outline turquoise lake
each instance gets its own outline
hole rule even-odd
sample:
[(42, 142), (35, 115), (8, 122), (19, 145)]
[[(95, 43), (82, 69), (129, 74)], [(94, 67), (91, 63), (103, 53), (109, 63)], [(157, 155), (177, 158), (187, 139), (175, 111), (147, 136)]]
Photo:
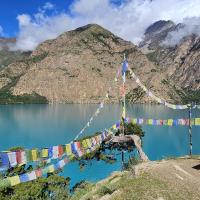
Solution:
[[(65, 144), (71, 141), (87, 122), (99, 105), (80, 105), (68, 104), (66, 105), (0, 105), (0, 150), (6, 150), (14, 146), (22, 146), (26, 148), (41, 147), (47, 147), (60, 144)], [(143, 139), (143, 147), (145, 152), (151, 160), (156, 160), (173, 156), (181, 156), (189, 153), (188, 139), (188, 126), (176, 126), (172, 127), (162, 126), (142, 126), (145, 132), (145, 136)], [(106, 177), (114, 171), (121, 169), (120, 155), (118, 155), (118, 161), (114, 164), (107, 164), (101, 161), (90, 161), (83, 171), (80, 171), (78, 163), (69, 163), (64, 169), (63, 175), (71, 177), (71, 186), (84, 179), (91, 181), (97, 181)], [(172, 118), (188, 118), (188, 111), (174, 110), (158, 105), (134, 105), (127, 105), (127, 116), (132, 117), (163, 119)], [(92, 125), (86, 130), (85, 134), (92, 134), (96, 131), (108, 128), (116, 122), (120, 117), (120, 105), (115, 104), (113, 105), (105, 105), (98, 117), (94, 119)], [(193, 154), (200, 154), (200, 127), (192, 127), (193, 141)], [(193, 117), (200, 117), (200, 110), (193, 110)]]

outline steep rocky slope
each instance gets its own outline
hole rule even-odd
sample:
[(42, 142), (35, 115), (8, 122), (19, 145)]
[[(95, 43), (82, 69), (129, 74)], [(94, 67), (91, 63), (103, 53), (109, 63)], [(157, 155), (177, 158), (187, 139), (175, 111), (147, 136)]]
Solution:
[(175, 82), (176, 86), (181, 87), (185, 93), (178, 91), (182, 97), (183, 100), (187, 100), (199, 102), (200, 96), (200, 53), (199, 49), (200, 45), (200, 37), (194, 34), (186, 36), (175, 46), (166, 46), (164, 43), (169, 33), (173, 31), (180, 30), (184, 27), (184, 24), (179, 24), (177, 25), (170, 21), (158, 21), (150, 26), (146, 31), (145, 35), (144, 40), (140, 45), (140, 49), (144, 52), (151, 61), (155, 63), (166, 76), (166, 83)]
[[(147, 86), (152, 89), (155, 93), (172, 102), (180, 102), (180, 97), (171, 85), (166, 85), (164, 81), (166, 78), (165, 76), (154, 62), (149, 61), (145, 55), (134, 45), (130, 42), (125, 41), (99, 26), (92, 24), (62, 34), (57, 38), (53, 40), (49, 40), (39, 45), (35, 51), (26, 59), (11, 64), (0, 72), (0, 103), (6, 102), (8, 98), (12, 102), (24, 102), (24, 100), (32, 102), (33, 96), (36, 102), (40, 102), (75, 103), (98, 103), (105, 94), (114, 79), (117, 70), (121, 65), (123, 58), (125, 52), (129, 61), (129, 65)], [(143, 92), (137, 86), (128, 74), (127, 83), (127, 97), (130, 101), (143, 103), (148, 102), (152, 102), (152, 100), (145, 96)], [(121, 83), (114, 83), (115, 87), (113, 87), (108, 102), (118, 102), (120, 99), (119, 87)]]

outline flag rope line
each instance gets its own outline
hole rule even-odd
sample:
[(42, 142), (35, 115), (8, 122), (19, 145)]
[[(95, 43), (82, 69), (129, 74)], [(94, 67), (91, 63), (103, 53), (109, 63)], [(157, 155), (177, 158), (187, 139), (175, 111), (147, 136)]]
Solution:
[(104, 98), (97, 109), (94, 113), (90, 118), (89, 120), (77, 135), (74, 140), (77, 140), (84, 132), (91, 124), (94, 118), (97, 117), (101, 110), (104, 106), (104, 103), (107, 98), (109, 98), (109, 94), (111, 89), (113, 86), (113, 83), (117, 82), (117, 81), (119, 77), (120, 71), (120, 67), (117, 71), (115, 78), (112, 82), (112, 84), (111, 82), (112, 86), (109, 87), (108, 91), (105, 96)]
[[(109, 133), (103, 133), (95, 136), (89, 139), (93, 140), (96, 140), (95, 145), (93, 142), (93, 146), (89, 147), (84, 147), (76, 146), (80, 149), (74, 149), (69, 155), (65, 154), (63, 159), (59, 161), (54, 164), (49, 165), (42, 168), (39, 168), (30, 172), (25, 173), (18, 175), (13, 176), (4, 178), (5, 179), (0, 180), (0, 188), (5, 187), (13, 186), (17, 185), (21, 183), (32, 181), (49, 173), (52, 173), (56, 171), (60, 170), (71, 160), (73, 160), (73, 158), (80, 158), (87, 154), (92, 152), (96, 150), (100, 146), (102, 142), (106, 140), (109, 135), (111, 134), (111, 130), (109, 130)], [(99, 136), (99, 140), (98, 141), (94, 138)], [(82, 151), (82, 153), (78, 152), (81, 151)]]
[(164, 99), (160, 98), (155, 95), (149, 90), (147, 88), (140, 80), (135, 74), (132, 70), (132, 69), (128, 67), (129, 73), (130, 71), (131, 76), (135, 81), (138, 85), (139, 86), (141, 87), (146, 94), (155, 100), (159, 103), (164, 105), (169, 108), (174, 109), (180, 109), (178, 110), (183, 109), (181, 110), (186, 109), (187, 109), (192, 106), (193, 107), (192, 108), (196, 108), (200, 109), (200, 105), (195, 105), (193, 106), (191, 104), (181, 105), (177, 105), (166, 102)]

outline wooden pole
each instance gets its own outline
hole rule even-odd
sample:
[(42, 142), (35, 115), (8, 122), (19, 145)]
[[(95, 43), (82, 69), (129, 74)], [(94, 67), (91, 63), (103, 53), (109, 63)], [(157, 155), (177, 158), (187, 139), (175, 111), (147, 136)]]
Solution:
[(192, 108), (190, 105), (189, 112), (189, 152), (190, 158), (192, 155), (192, 125), (191, 121), (192, 115)]
[(124, 168), (124, 151), (122, 149), (121, 156), (122, 166), (121, 167), (123, 171)]

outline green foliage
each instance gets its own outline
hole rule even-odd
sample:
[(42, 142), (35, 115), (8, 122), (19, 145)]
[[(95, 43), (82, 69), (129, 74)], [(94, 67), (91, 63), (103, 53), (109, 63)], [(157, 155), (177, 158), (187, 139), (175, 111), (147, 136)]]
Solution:
[(155, 69), (151, 69), (151, 72), (157, 72), (157, 70)]
[(166, 85), (170, 83), (165, 79), (163, 79), (162, 78), (161, 83)]
[(90, 183), (84, 180), (80, 181), (80, 182), (75, 184), (72, 189), (73, 192), (77, 191), (81, 189), (83, 189), (87, 187), (89, 187), (87, 186), (91, 184)]
[(147, 54), (146, 55), (149, 60), (149, 61), (153, 62), (157, 62), (157, 57), (156, 52), (151, 52)]
[(41, 61), (45, 58), (47, 57), (48, 53), (49, 52), (45, 52), (41, 53), (41, 54), (36, 56), (32, 56), (24, 60), (22, 60), (23, 62), (29, 65), (30, 64), (37, 63)]
[(88, 194), (92, 189), (94, 185), (94, 184), (84, 181), (80, 181), (82, 182), (76, 184), (73, 188), (72, 190), (73, 194), (70, 199), (71, 200), (80, 200), (83, 196)]
[(48, 99), (47, 101), (46, 97), (40, 96), (39, 94), (35, 93), (30, 94), (16, 95), (11, 94), (11, 92), (9, 91), (0, 91), (0, 104), (31, 104), (29, 103), (34, 104), (40, 104), (44, 103), (44, 104), (48, 103)]
[(26, 200), (47, 200), (51, 199), (60, 200), (65, 200), (69, 199), (70, 195), (69, 194), (68, 183), (69, 185), (69, 179), (66, 179), (63, 177), (54, 174), (46, 178), (39, 178), (38, 180), (30, 182), (20, 184), (14, 187), (10, 187), (2, 190), (0, 192), (0, 199), (3, 200), (17, 200), (21, 199)]
[(17, 147), (13, 147), (8, 150), (11, 151), (15, 151), (20, 150), (24, 150), (24, 147), (18, 146)]
[[(129, 123), (125, 123), (124, 126), (124, 131), (125, 135), (132, 135), (134, 134), (139, 136), (140, 137), (144, 137), (144, 131), (143, 131), (141, 126), (137, 124)], [(117, 136), (120, 135), (121, 131), (120, 129), (119, 129), (116, 134)], [(122, 122), (121, 125), (122, 127)]]
[(145, 93), (140, 87), (137, 87), (137, 88), (130, 90), (126, 95), (126, 100), (131, 103), (133, 103), (137, 101), (138, 100), (142, 99), (144, 97)]
[(0, 68), (2, 68), (6, 67), (10, 64), (14, 62), (23, 60), (27, 59), (27, 57), (32, 53), (30, 52), (26, 52), (14, 51), (0, 50)]
[(137, 165), (140, 161), (135, 157), (131, 157), (128, 161), (126, 168), (128, 170), (132, 168), (133, 166)]
[(192, 91), (194, 90), (186, 89), (180, 90), (175, 88), (176, 92), (178, 93), (181, 98), (181, 99), (184, 104), (193, 103), (199, 104), (200, 102), (200, 90)]
[(103, 196), (107, 194), (112, 194), (113, 192), (111, 189), (104, 185), (102, 186), (101, 186), (97, 192), (97, 193), (99, 196)]

